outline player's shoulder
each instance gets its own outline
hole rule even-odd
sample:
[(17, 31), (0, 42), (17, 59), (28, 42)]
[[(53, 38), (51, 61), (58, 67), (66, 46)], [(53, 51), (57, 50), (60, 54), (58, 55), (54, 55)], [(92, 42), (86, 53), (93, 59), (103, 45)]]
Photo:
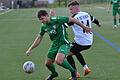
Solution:
[(54, 20), (58, 18), (58, 16), (52, 16), (51, 19)]
[(77, 13), (74, 17), (84, 16), (85, 15), (89, 15), (89, 13), (81, 11)]
[(60, 19), (68, 16), (54, 16), (50, 18), (53, 20)]
[(89, 15), (89, 13), (81, 11), (77, 14), (85, 15)]
[(41, 26), (39, 27), (44, 28), (47, 26), (45, 24), (41, 23)]

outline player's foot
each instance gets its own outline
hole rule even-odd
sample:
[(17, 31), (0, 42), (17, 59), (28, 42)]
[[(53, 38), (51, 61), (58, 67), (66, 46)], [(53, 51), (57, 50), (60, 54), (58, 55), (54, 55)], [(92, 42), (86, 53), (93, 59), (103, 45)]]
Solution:
[(52, 79), (58, 76), (58, 75), (57, 71), (56, 73), (50, 75), (45, 79), (48, 80), (54, 80)]
[(72, 71), (74, 72), (71, 72), (72, 80), (77, 80), (76, 73), (76, 71)]
[(117, 25), (115, 25), (114, 24), (113, 29), (117, 28)]
[(83, 75), (85, 76), (89, 74), (91, 71), (89, 68), (85, 68), (84, 71)]
[[(77, 79), (78, 78), (80, 78), (80, 75), (78, 71), (76, 74)], [(72, 80), (72, 77), (70, 77), (69, 80)]]

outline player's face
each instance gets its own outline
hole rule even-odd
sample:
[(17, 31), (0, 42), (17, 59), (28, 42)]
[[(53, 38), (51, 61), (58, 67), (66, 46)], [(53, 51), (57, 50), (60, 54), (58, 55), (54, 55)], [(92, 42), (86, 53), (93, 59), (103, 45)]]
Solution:
[(69, 10), (71, 14), (75, 14), (76, 12), (76, 7), (71, 5), (69, 8)]
[(48, 16), (47, 15), (45, 16), (41, 16), (39, 19), (41, 23), (48, 23)]

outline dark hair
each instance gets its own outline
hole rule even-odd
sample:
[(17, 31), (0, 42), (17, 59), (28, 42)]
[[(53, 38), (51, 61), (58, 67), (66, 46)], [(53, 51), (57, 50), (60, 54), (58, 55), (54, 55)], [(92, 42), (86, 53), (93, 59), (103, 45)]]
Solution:
[(68, 3), (68, 7), (70, 7), (72, 4), (72, 6), (79, 5), (79, 2), (77, 1), (72, 1)]
[(43, 16), (49, 15), (48, 14), (46, 10), (41, 10), (39, 11), (38, 12), (37, 16), (39, 19), (42, 15)]

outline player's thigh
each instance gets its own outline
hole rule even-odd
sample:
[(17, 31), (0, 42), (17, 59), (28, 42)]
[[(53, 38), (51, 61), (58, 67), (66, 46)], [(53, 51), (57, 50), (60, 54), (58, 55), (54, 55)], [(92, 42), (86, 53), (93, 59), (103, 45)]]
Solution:
[(113, 10), (112, 13), (113, 16), (116, 16), (117, 14), (117, 10)]
[(59, 53), (61, 53), (65, 55), (69, 55), (68, 54), (70, 50), (70, 44), (64, 44), (60, 46), (58, 52)]
[(55, 60), (55, 58), (59, 48), (57, 47), (59, 46), (51, 46), (48, 52), (47, 58), (52, 59), (50, 60)]
[(68, 44), (63, 44), (65, 45), (61, 45), (56, 56), (55, 61), (57, 64), (61, 64), (64, 60), (66, 56), (66, 54), (67, 56), (70, 50), (70, 45)]
[(85, 45), (83, 46), (76, 43), (71, 44), (73, 45), (70, 50), (70, 52), (74, 53), (72, 54), (77, 54), (84, 50), (86, 50), (90, 48), (92, 46), (90, 45)]
[(62, 64), (65, 58), (65, 54), (61, 53), (57, 53), (55, 60), (55, 63), (60, 64)]

